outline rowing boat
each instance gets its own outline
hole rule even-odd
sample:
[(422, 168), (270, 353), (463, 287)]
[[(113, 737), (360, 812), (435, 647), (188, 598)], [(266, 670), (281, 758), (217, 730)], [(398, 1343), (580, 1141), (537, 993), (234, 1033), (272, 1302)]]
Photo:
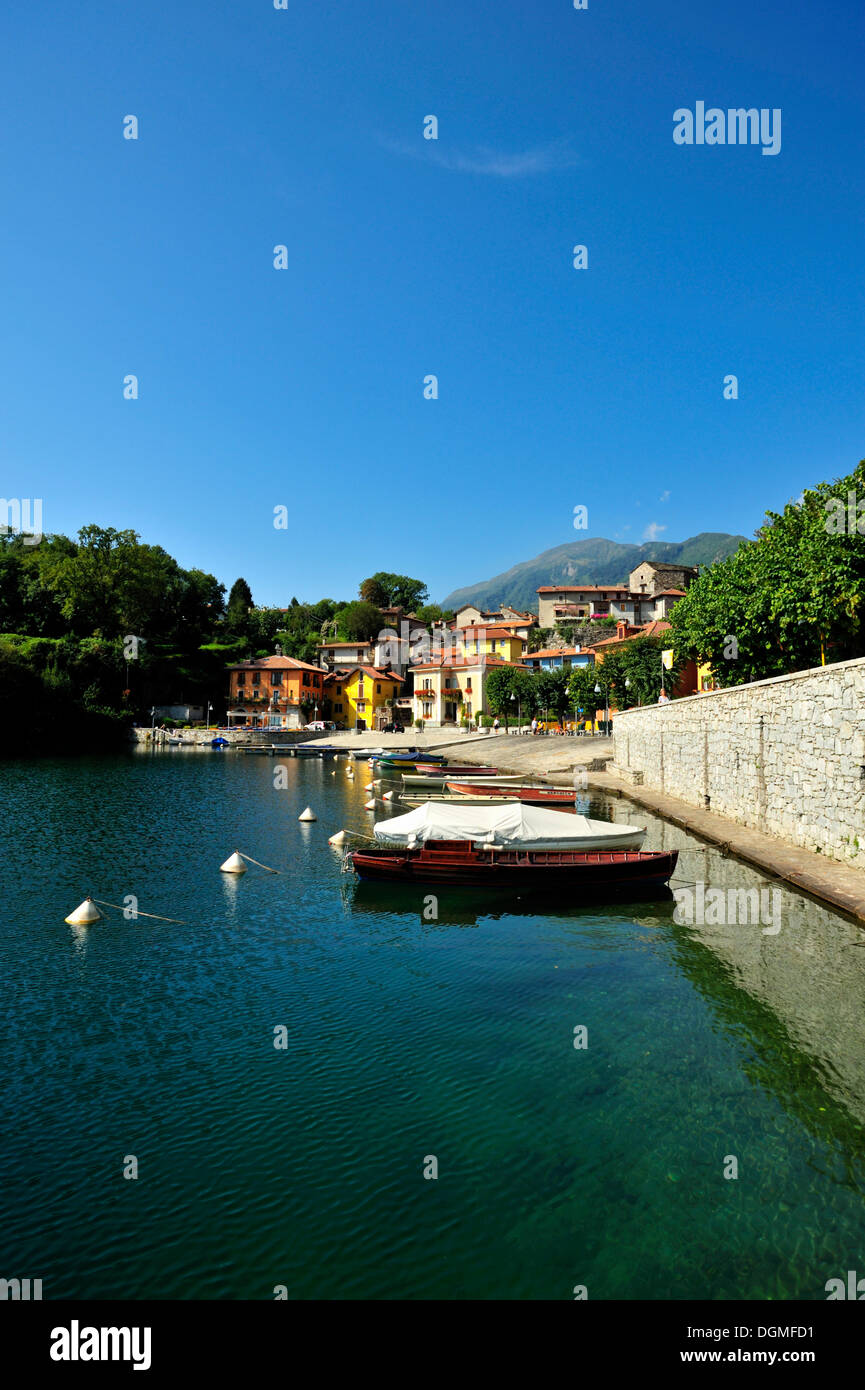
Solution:
[(576, 804), (577, 793), (566, 788), (550, 788), (516, 785), (511, 787), (485, 786), (460, 781), (448, 782), (444, 783), (447, 790), (461, 797), (483, 798), (488, 801), (495, 801), (502, 798), (515, 799), (525, 803), (554, 806), (572, 806)]
[(441, 840), (413, 848), (380, 848), (350, 852), (345, 861), (363, 879), (485, 887), (579, 890), (587, 893), (666, 885), (676, 868), (677, 851), (640, 852), (623, 850), (561, 851), (493, 848), (468, 840)]

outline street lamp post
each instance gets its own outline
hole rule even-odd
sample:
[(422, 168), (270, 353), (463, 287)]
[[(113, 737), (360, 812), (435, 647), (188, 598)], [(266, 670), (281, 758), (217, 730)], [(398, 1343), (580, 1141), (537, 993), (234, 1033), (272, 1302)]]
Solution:
[(151, 709), (152, 722), (151, 723), (151, 746), (153, 745), (155, 738), (155, 715), (156, 711), (154, 706)]

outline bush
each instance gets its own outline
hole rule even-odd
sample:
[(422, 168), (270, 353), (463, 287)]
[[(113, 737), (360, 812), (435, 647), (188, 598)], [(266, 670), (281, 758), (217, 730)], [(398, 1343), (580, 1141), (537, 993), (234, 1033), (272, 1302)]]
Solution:
[(486, 714), (481, 714), (478, 719), (478, 727), (489, 728), (493, 726), (494, 722), (493, 718)]

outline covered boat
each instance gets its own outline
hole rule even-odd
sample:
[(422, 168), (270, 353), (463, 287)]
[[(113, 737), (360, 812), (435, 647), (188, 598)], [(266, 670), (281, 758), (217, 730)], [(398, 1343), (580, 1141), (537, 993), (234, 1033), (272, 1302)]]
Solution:
[(433, 841), (472, 841), (481, 846), (546, 850), (586, 850), (639, 849), (646, 835), (645, 828), (591, 820), (584, 816), (564, 816), (558, 811), (518, 802), (483, 805), (465, 804), (456, 799), (447, 803), (428, 801), (408, 813), (374, 824), (374, 835), (378, 844), (411, 847)]

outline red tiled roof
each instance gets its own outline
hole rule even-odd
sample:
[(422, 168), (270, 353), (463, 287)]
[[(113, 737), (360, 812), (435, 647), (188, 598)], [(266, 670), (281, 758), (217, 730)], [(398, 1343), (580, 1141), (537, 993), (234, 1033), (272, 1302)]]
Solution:
[(687, 591), (675, 589), (667, 589), (669, 590), (659, 591), (651, 597), (675, 596), (679, 597), (685, 595)]
[(626, 642), (639, 637), (659, 635), (663, 632), (672, 630), (672, 625), (668, 622), (661, 620), (655, 620), (636, 628), (632, 628), (623, 638), (618, 635), (596, 641), (585, 648), (585, 650), (595, 651), (598, 647)]
[(370, 666), (364, 665), (358, 665), (343, 674), (342, 679), (347, 680), (358, 671), (363, 673), (376, 680), (387, 680), (397, 684), (402, 684), (403, 678), (393, 672), (387, 673)]
[(227, 670), (295, 669), (322, 672), (322, 668), (290, 657), (282, 656), (272, 656), (265, 658), (228, 665)]

